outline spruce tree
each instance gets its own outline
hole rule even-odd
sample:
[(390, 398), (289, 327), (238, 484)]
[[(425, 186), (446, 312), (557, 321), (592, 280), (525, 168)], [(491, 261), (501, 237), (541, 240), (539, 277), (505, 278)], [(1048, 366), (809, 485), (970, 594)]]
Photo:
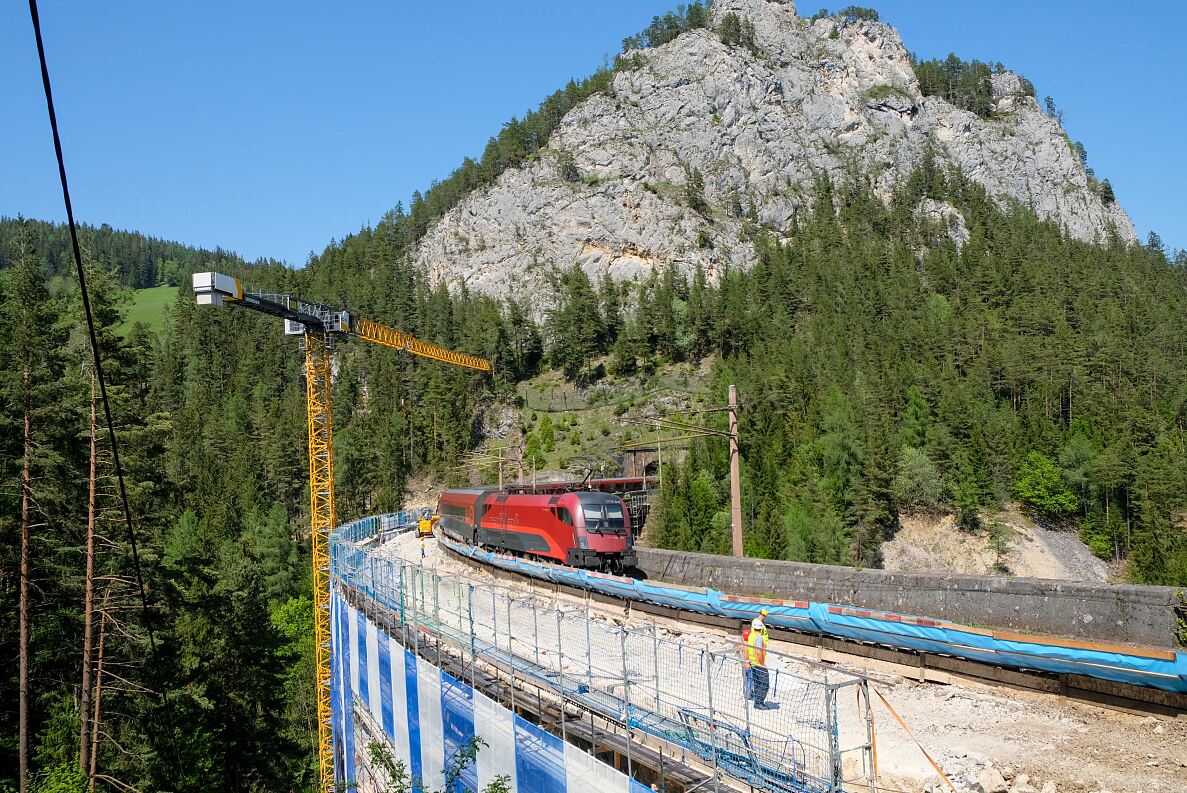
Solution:
[(18, 549), (16, 558), (7, 557), (5, 567), (19, 580), (16, 653), (18, 660), (18, 778), (21, 791), (30, 789), (32, 736), (36, 729), (35, 701), (41, 693), (30, 688), (31, 668), (36, 650), (30, 639), (36, 628), (32, 623), (34, 578), (40, 578), (53, 557), (37, 558), (36, 549), (57, 550), (65, 509), (64, 455), (67, 444), (63, 412), (64, 332), (60, 319), (61, 307), (51, 296), (27, 234), (19, 256), (8, 272), (3, 295), (3, 346), (0, 350), (0, 399), (4, 404), (5, 437), (13, 440), (11, 453), (3, 455), (5, 488), (19, 495), (18, 539), (3, 546)]

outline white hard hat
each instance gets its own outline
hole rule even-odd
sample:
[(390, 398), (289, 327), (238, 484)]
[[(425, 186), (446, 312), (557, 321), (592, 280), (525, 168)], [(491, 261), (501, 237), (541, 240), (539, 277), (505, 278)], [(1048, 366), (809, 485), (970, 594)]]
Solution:
[(762, 629), (764, 626), (764, 621), (762, 616), (758, 616), (753, 619), (751, 624), (752, 628), (758, 629)]

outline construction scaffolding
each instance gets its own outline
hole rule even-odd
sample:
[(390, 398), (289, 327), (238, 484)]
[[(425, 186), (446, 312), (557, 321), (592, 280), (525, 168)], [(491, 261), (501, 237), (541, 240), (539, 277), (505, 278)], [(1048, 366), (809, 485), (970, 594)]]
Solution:
[(397, 515), (340, 526), (331, 543), (333, 580), (340, 591), (370, 618), (380, 621), (410, 648), (431, 647), (440, 662), (442, 652), (551, 692), (563, 701), (618, 724), (638, 738), (649, 737), (697, 757), (724, 788), (728, 776), (755, 789), (780, 793), (838, 793), (846, 788), (874, 789), (874, 739), (867, 680), (799, 657), (769, 651), (770, 700), (778, 703), (777, 709), (759, 710), (747, 699), (740, 650), (721, 641), (697, 643), (670, 637), (653, 623), (643, 628), (621, 625), (582, 606), (495, 584), (440, 574), (420, 565), (375, 554), (374, 535), (403, 530)]

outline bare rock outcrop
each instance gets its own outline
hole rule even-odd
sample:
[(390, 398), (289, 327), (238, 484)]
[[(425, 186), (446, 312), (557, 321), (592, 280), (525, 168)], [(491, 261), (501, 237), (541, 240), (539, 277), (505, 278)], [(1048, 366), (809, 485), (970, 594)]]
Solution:
[[(666, 45), (633, 53), (636, 68), (618, 70), (609, 93), (595, 95), (566, 115), (541, 154), (464, 199), (427, 232), (415, 255), (432, 280), (529, 301), (544, 293), (549, 271), (579, 263), (593, 278), (638, 279), (663, 266), (701, 267), (712, 277), (724, 266), (749, 267), (755, 253), (746, 228), (756, 222), (782, 232), (807, 210), (816, 179), (861, 172), (884, 200), (932, 149), (941, 165), (957, 165), (1003, 205), (1018, 202), (1061, 224), (1072, 237), (1101, 242), (1111, 233), (1135, 240), (1133, 225), (1119, 205), (1101, 201), (1058, 122), (1043, 112), (1015, 74), (993, 75), (994, 118), (988, 120), (921, 93), (906, 49), (895, 28), (875, 22), (801, 19), (792, 3), (773, 0), (720, 0), (712, 7), (715, 20), (732, 11), (754, 23), (755, 47), (724, 44), (713, 30), (692, 30)], [(933, 203), (917, 209), (961, 245), (967, 237), (963, 220), (953, 207)]]

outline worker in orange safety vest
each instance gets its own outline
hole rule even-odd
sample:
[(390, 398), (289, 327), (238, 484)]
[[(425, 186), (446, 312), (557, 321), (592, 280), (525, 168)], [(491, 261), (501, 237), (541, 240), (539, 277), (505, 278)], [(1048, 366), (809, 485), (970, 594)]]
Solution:
[(742, 628), (742, 642), (739, 648), (742, 668), (744, 689), (744, 697), (747, 701), (752, 699), (752, 680), (753, 680), (749, 641), (751, 630), (750, 624), (744, 624)]
[(766, 698), (770, 685), (770, 680), (766, 657), (769, 640), (769, 633), (765, 623), (766, 609), (762, 609), (759, 616), (754, 619), (748, 629), (743, 631), (744, 643), (743, 673), (746, 680), (746, 689), (747, 699), (753, 700), (755, 708), (762, 710), (773, 709), (778, 706), (773, 703), (767, 703)]
[(769, 642), (769, 631), (765, 624), (765, 618), (770, 612), (764, 608), (760, 610), (759, 615), (752, 620), (751, 625), (752, 630), (757, 630), (761, 632), (764, 645)]

